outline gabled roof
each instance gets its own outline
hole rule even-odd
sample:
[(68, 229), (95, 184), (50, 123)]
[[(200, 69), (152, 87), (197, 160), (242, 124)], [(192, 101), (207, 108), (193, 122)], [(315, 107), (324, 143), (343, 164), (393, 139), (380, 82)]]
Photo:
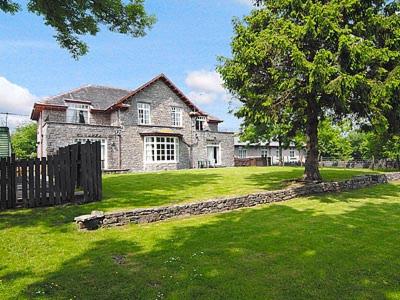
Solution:
[(40, 102), (35, 104), (30, 119), (37, 120), (40, 112), (44, 109), (55, 110), (67, 109), (65, 102), (73, 102), (85, 104), (90, 104), (92, 108), (91, 111), (95, 113), (107, 113), (117, 109), (124, 109), (130, 107), (125, 102), (154, 84), (159, 81), (163, 82), (187, 105), (192, 109), (192, 111), (202, 116), (207, 116), (208, 121), (217, 123), (222, 122), (222, 120), (207, 114), (198, 107), (169, 79), (164, 74), (160, 74), (136, 89), (132, 91), (111, 87), (95, 85), (88, 85), (51, 97), (45, 98)]

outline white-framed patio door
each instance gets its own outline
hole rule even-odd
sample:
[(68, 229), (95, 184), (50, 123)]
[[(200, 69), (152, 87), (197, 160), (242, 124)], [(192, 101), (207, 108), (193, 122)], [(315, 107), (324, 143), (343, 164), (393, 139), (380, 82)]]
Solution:
[(207, 158), (211, 165), (212, 166), (220, 165), (220, 146), (218, 145), (208, 145), (207, 148)]

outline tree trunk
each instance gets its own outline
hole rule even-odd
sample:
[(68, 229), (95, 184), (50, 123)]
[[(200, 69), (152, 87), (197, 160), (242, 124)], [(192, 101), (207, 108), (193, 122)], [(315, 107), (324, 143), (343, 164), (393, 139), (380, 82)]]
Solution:
[(279, 166), (283, 166), (282, 148), (282, 145), (281, 138), (279, 135), (278, 140), (278, 144), (279, 160)]
[(307, 115), (306, 134), (307, 138), (307, 154), (305, 164), (305, 170), (303, 178), (307, 181), (321, 181), (322, 179), (319, 170), (319, 164), (318, 159), (319, 155), (318, 146), (318, 116), (317, 103), (313, 100), (308, 100)]

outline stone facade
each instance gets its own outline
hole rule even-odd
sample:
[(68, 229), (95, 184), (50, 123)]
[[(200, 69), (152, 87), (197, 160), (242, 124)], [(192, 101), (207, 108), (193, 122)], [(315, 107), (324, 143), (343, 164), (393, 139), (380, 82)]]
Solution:
[(262, 204), (285, 201), (297, 197), (308, 195), (343, 191), (362, 188), (391, 181), (400, 180), (400, 172), (375, 175), (369, 175), (357, 176), (348, 180), (337, 182), (314, 183), (303, 186), (281, 190), (264, 192), (235, 197), (216, 199), (186, 204), (158, 207), (152, 208), (136, 209), (128, 211), (110, 213), (94, 212), (90, 215), (85, 215), (74, 218), (79, 229), (88, 230), (96, 229), (100, 227), (109, 227), (125, 225), (131, 223), (147, 223), (159, 221), (179, 216), (197, 215), (227, 211), (246, 207), (250, 207)]
[[(37, 114), (38, 128), (38, 156), (46, 156), (55, 153), (58, 148), (74, 143), (78, 139), (100, 139), (105, 141), (105, 169), (114, 170), (148, 171), (159, 170), (169, 170), (191, 168), (202, 166), (199, 161), (209, 161), (209, 156), (218, 154), (216, 166), (229, 167), (234, 165), (234, 156), (233, 133), (218, 131), (218, 125), (219, 121), (202, 112), (189, 102), (166, 78), (161, 76), (160, 80), (154, 80), (139, 91), (131, 95), (128, 90), (122, 105), (117, 109), (110, 109), (106, 107), (93, 109), (89, 113), (89, 124), (66, 123), (68, 105), (74, 96), (74, 91), (68, 93), (68, 102), (62, 100), (62, 95), (57, 96), (57, 109), (44, 109)], [(144, 136), (163, 136), (178, 137), (179, 143), (179, 149), (176, 162), (145, 162)], [(150, 105), (150, 124), (146, 125), (138, 124), (138, 103), (145, 103)], [(182, 126), (172, 126), (172, 107), (182, 108)], [(84, 93), (78, 89), (80, 98), (83, 94), (86, 99), (75, 99), (85, 103), (92, 103), (92, 108), (96, 100), (96, 95), (90, 95), (91, 89), (87, 88)], [(199, 115), (207, 117), (202, 131), (196, 130), (196, 119)], [(106, 99), (106, 93), (114, 90), (105, 88), (100, 95), (102, 99)], [(99, 93), (100, 87), (96, 86), (95, 92)]]
[[(269, 165), (277, 165), (280, 163), (279, 154), (279, 146), (278, 142), (273, 141), (269, 142), (249, 143), (240, 141), (239, 136), (235, 136), (234, 141), (234, 154), (235, 158), (245, 159), (256, 158), (264, 157)], [(282, 149), (282, 159), (285, 164), (300, 164), (305, 162), (306, 152), (305, 150), (299, 150), (294, 147), (294, 144), (290, 144), (289, 148)]]

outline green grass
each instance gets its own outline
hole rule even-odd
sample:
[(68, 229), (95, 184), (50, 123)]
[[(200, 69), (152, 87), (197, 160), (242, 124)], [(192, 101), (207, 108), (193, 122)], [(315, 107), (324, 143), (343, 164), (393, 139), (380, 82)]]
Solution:
[[(96, 207), (92, 204), (88, 205), (29, 210), (19, 210), (0, 213), (0, 299), (259, 299), (400, 299), (400, 183), (392, 183), (340, 194), (331, 194), (291, 200), (283, 203), (267, 205), (226, 213), (172, 220), (157, 223), (86, 232), (77, 232), (71, 218), (84, 211)], [(242, 193), (259, 188), (264, 189), (277, 186), (263, 179), (275, 180), (278, 185), (281, 179), (301, 173), (300, 169), (284, 169), (289, 175), (266, 176), (268, 169), (240, 168), (247, 180), (233, 174), (228, 170), (205, 170), (204, 174), (219, 174), (218, 180), (224, 187), (217, 187), (215, 182), (211, 192), (206, 183), (202, 185), (202, 195), (197, 195), (197, 182), (188, 176), (179, 177), (181, 172), (162, 173), (181, 179), (180, 188), (176, 189), (177, 199), (190, 193), (185, 200), (192, 200), (215, 195), (219, 192), (233, 193), (236, 186)], [(160, 174), (127, 175), (131, 185), (147, 186), (149, 190), (123, 201), (124, 192), (106, 200), (107, 204), (99, 203), (97, 207), (111, 209), (136, 206), (135, 199), (149, 205), (161, 203), (142, 196), (154, 193), (154, 200), (158, 199), (160, 186), (173, 183), (164, 178), (155, 186), (145, 180), (146, 176), (157, 178)], [(324, 170), (323, 174), (329, 179), (349, 177), (348, 171), (336, 175), (337, 170)], [(121, 176), (105, 177), (105, 195), (111, 196), (111, 182)], [(169, 193), (163, 204), (175, 198)], [(224, 176), (231, 176), (231, 180), (224, 180)], [(256, 185), (257, 179), (265, 185)], [(164, 191), (175, 189), (171, 186)]]
[[(266, 190), (279, 189), (285, 187), (284, 180), (301, 178), (304, 168), (296, 167), (246, 167), (244, 168), (229, 168), (194, 170), (187, 170), (164, 172), (115, 175), (109, 175), (104, 178), (104, 198), (99, 208), (107, 211), (117, 208), (126, 208), (155, 206), (180, 203), (232, 195), (243, 195), (254, 192)], [(324, 180), (328, 181), (349, 179), (353, 176), (374, 172), (367, 169), (352, 169), (346, 170), (335, 168), (324, 168), (320, 170)]]

